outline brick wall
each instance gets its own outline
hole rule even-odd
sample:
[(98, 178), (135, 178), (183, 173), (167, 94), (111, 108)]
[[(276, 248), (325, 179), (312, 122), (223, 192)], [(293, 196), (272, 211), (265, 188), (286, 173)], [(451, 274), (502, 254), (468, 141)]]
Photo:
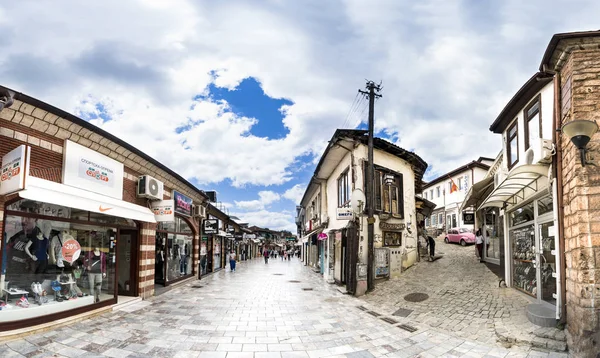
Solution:
[[(10, 108), (3, 109), (0, 113), (0, 157), (21, 144), (27, 144), (32, 147), (30, 173), (33, 176), (61, 183), (64, 139), (68, 139), (115, 159), (125, 165), (123, 200), (147, 207), (147, 201), (136, 197), (137, 178), (143, 174), (150, 175), (165, 183), (165, 199), (169, 199), (173, 189), (193, 198), (196, 203), (204, 200), (197, 192), (147, 160), (114, 142), (68, 120), (20, 101), (16, 101)], [(157, 224), (144, 223), (140, 226), (139, 259), (139, 293), (141, 297), (148, 298), (154, 294), (155, 233)], [(191, 221), (196, 234), (192, 246), (194, 250), (192, 264), (193, 273), (197, 275), (199, 242), (199, 222), (195, 219)], [(2, 234), (2, 224), (5, 202), (13, 197), (0, 197), (0, 238)]]
[[(563, 173), (563, 193), (566, 276), (566, 295), (568, 342), (572, 356), (577, 357), (595, 356), (600, 349), (600, 167), (592, 165), (581, 166), (578, 151), (566, 136), (562, 136), (560, 144), (563, 151), (562, 169)], [(563, 113), (561, 125), (576, 119), (596, 120), (600, 124), (600, 50), (596, 49), (574, 50), (560, 71), (561, 88), (568, 88), (567, 80), (572, 83), (570, 108)], [(600, 133), (596, 133), (588, 146), (589, 152), (587, 159), (600, 166)], [(569, 103), (568, 99), (563, 98), (562, 103)]]

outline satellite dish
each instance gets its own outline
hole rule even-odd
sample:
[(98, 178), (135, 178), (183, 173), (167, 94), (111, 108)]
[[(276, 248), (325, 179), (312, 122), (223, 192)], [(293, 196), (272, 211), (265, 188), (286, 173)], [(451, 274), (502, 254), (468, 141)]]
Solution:
[(360, 214), (364, 209), (366, 200), (363, 191), (360, 189), (354, 189), (351, 195), (351, 205), (352, 211), (356, 214)]

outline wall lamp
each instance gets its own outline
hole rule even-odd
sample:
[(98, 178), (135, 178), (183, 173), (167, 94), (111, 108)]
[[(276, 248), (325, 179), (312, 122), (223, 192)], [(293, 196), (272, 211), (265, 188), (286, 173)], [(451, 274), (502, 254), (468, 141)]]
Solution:
[(580, 158), (582, 166), (585, 166), (586, 161), (585, 156), (586, 151), (586, 147), (589, 142), (591, 138), (598, 130), (598, 125), (595, 121), (585, 120), (574, 120), (563, 125), (562, 129), (562, 133), (563, 133), (570, 137), (572, 143), (579, 149), (580, 153)]
[(2, 109), (10, 107), (13, 103), (14, 101), (13, 99), (14, 93), (4, 88), (0, 88), (0, 111), (2, 111)]
[(389, 186), (393, 185), (395, 180), (394, 179), (394, 175), (390, 174), (386, 174), (385, 176), (384, 174), (384, 181), (385, 185)]

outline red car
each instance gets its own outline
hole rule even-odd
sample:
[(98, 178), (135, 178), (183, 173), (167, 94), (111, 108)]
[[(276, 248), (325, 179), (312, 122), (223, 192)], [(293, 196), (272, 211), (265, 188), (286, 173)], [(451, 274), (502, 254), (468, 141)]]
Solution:
[(468, 244), (475, 244), (476, 240), (475, 235), (470, 228), (453, 228), (449, 229), (444, 240), (445, 243), (451, 243), (449, 242), (459, 243), (463, 246), (466, 246)]

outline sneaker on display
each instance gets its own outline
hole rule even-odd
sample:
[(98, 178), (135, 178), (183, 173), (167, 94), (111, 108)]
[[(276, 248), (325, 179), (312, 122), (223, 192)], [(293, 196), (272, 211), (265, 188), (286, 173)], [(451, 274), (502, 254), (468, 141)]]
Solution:
[(29, 307), (29, 303), (28, 299), (24, 296), (22, 296), (17, 302), (17, 306), (24, 308), (25, 308)]

